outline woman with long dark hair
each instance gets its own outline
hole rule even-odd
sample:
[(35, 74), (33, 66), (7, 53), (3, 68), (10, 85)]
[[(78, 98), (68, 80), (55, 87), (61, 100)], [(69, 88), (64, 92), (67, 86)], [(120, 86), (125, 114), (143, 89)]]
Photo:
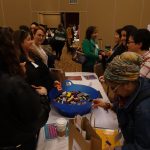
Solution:
[(27, 82), (38, 91), (40, 95), (47, 95), (47, 94), (52, 87), (53, 86), (53, 82), (50, 77), (49, 74), (49, 70), (47, 66), (43, 63), (42, 59), (33, 53), (31, 49), (33, 43), (32, 42), (31, 37), (29, 32), (22, 30), (18, 30), (14, 32), (14, 41), (16, 49), (18, 49), (18, 50), (20, 54), (20, 61), (22, 62), (26, 62), (25, 66), (26, 70), (26, 78)]
[(107, 61), (107, 63), (110, 63), (113, 59), (115, 57), (118, 55), (122, 54), (122, 53), (127, 51), (128, 47), (127, 49), (127, 43), (130, 35), (136, 32), (137, 30), (137, 28), (135, 26), (131, 25), (128, 25), (124, 26), (121, 30), (121, 44), (116, 48), (114, 52), (109, 58)]
[(12, 35), (13, 31), (11, 28), (7, 27), (8, 28), (4, 27), (6, 28), (1, 28), (0, 31), (0, 69), (10, 74), (11, 75), (21, 74), (22, 72), (22, 71), (19, 65), (19, 60), (17, 55), (18, 54), (14, 52), (14, 47), (12, 43), (13, 41)]
[(14, 47), (14, 42), (12, 36), (12, 30), (9, 28), (0, 28), (0, 117), (1, 121), (0, 126), (0, 149), (11, 150), (35, 150), (37, 138), (36, 137), (37, 133), (40, 129), (46, 122), (48, 118), (49, 114), (50, 108), (49, 104), (46, 99), (41, 98), (34, 89), (25, 82), (22, 76), (22, 71), (20, 65), (19, 58)]

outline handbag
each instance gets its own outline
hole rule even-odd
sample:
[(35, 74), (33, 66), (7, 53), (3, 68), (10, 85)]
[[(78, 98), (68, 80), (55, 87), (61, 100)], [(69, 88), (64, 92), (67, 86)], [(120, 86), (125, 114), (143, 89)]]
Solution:
[(76, 63), (83, 64), (87, 61), (87, 58), (83, 52), (76, 50), (75, 54), (73, 55), (72, 60), (76, 62)]

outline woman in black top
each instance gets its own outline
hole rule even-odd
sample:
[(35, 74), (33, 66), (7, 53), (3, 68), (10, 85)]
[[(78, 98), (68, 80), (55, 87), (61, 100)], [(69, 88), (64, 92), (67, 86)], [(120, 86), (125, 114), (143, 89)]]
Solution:
[(47, 66), (44, 64), (40, 58), (33, 54), (31, 50), (32, 42), (31, 38), (30, 33), (23, 30), (18, 30), (14, 32), (14, 42), (17, 49), (21, 51), (19, 51), (20, 55), (20, 60), (21, 62), (25, 62), (26, 78), (27, 82), (38, 91), (40, 95), (47, 95), (47, 91), (48, 93), (50, 89), (51, 89), (53, 85), (53, 81), (51, 79), (49, 74), (49, 70)]
[(37, 133), (40, 129), (46, 122), (48, 118), (50, 109), (49, 102), (45, 99), (40, 97), (39, 94), (25, 82), (22, 77), (22, 73), (23, 73), (19, 64), (19, 60), (16, 52), (13, 45), (12, 35), (9, 28), (0, 28), (0, 117), (1, 121), (0, 126), (0, 149), (11, 150), (35, 150), (36, 146), (36, 137)]

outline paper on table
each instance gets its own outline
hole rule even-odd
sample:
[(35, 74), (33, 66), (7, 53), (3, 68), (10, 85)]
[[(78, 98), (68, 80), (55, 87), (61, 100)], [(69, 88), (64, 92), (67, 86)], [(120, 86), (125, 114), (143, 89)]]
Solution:
[(65, 78), (68, 80), (82, 80), (82, 77), (80, 76), (66, 76)]
[[(95, 118), (95, 127), (100, 128), (115, 129), (119, 128), (118, 127), (118, 123), (116, 115), (114, 114), (115, 113), (109, 110), (108, 112), (102, 108), (98, 107), (99, 108), (95, 109), (92, 110), (93, 114), (92, 121), (94, 116)], [(99, 117), (100, 115), (100, 119)]]
[(97, 79), (95, 75), (84, 75), (84, 77), (86, 80), (90, 80)]

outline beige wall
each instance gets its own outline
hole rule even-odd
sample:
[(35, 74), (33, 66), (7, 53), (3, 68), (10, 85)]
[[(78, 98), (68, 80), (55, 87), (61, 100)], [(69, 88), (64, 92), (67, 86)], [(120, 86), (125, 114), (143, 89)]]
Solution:
[(98, 27), (99, 31), (99, 37), (103, 39), (103, 44), (108, 44), (113, 43), (113, 36), (115, 29), (116, 29), (128, 24), (132, 24), (138, 27), (147, 27), (147, 24), (150, 24), (150, 0), (78, 0), (78, 5), (69, 5), (67, 0), (42, 0), (44, 1), (38, 0), (0, 0), (0, 13), (4, 15), (0, 15), (0, 25), (9, 25), (15, 28), (21, 24), (29, 24), (33, 21), (39, 21), (38, 14), (41, 13), (48, 13), (71, 12), (79, 12), (80, 16), (80, 27), (81, 39), (85, 38), (84, 37), (86, 28), (90, 25), (94, 25)]
[(59, 0), (30, 0), (31, 2), (31, 6), (33, 11), (47, 11), (45, 12), (50, 11), (59, 11)]
[(49, 27), (53, 28), (57, 28), (58, 26), (59, 23), (60, 25), (61, 19), (60, 13), (52, 13), (54, 14), (50, 13), (52, 14), (41, 14), (42, 16), (41, 15), (42, 19), (41, 17), (42, 21), (39, 21), (43, 24), (45, 24)]
[(141, 24), (141, 13), (143, 13), (142, 10), (143, 0), (128, 0), (124, 1), (116, 0), (116, 4), (115, 17), (115, 26), (118, 27), (128, 24), (134, 24), (138, 26), (142, 25)]
[(144, 27), (148, 25), (149, 23), (150, 25), (150, 0), (144, 0), (144, 2), (142, 12), (143, 12), (141, 16), (141, 26)]
[(32, 20), (31, 15), (31, 13), (30, 0), (1, 0), (1, 3), (2, 7), (0, 8), (2, 12), (3, 16), (2, 20), (3, 22), (1, 23), (5, 26), (11, 26), (12, 28), (16, 28), (20, 25), (22, 24), (29, 25)]
[(130, 24), (132, 24), (138, 27), (147, 27), (147, 23), (148, 25), (150, 22), (150, 15), (149, 17), (150, 11), (150, 1), (148, 0), (101, 0), (89, 1), (87, 0), (87, 13), (81, 18), (86, 18), (83, 20), (81, 20), (82, 25), (81, 26), (81, 30), (83, 29), (84, 32), (85, 28), (82, 26), (85, 26), (86, 27), (90, 25), (95, 25), (98, 27), (99, 31), (99, 35), (103, 40), (103, 45), (108, 44), (114, 45), (113, 44), (113, 36), (115, 29), (122, 27), (125, 25)]
[(3, 18), (2, 5), (2, 1), (0, 0), (0, 26), (3, 26)]
[[(110, 44), (111, 42), (109, 39), (113, 36), (113, 32), (112, 32), (114, 28), (114, 0), (107, 0), (99, 1), (97, 0), (94, 4), (91, 0), (88, 4), (88, 9), (87, 13), (88, 19), (88, 25), (94, 25), (98, 27), (99, 33), (99, 37), (103, 39), (104, 39), (104, 40), (107, 44)], [(106, 41), (105, 39), (107, 39)]]

